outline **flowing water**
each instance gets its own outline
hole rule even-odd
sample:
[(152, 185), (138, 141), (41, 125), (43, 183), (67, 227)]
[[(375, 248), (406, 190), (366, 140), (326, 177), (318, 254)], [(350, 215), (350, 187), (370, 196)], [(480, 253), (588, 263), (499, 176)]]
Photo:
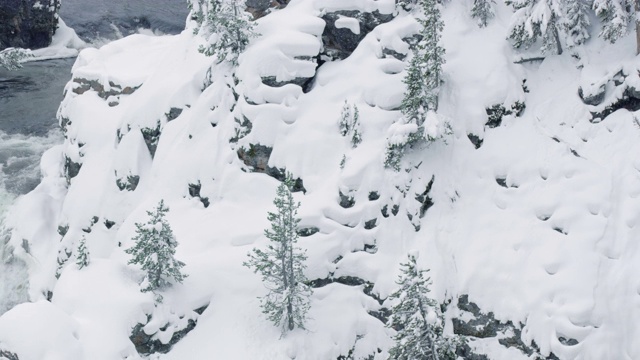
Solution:
[[(25, 266), (18, 260), (12, 258), (10, 253), (5, 251), (3, 244), (9, 234), (3, 230), (2, 220), (17, 197), (34, 189), (40, 181), (39, 160), (45, 150), (64, 141), (57, 124), (56, 112), (62, 98), (63, 90), (70, 77), (70, 72), (75, 59), (62, 59), (28, 63), (21, 69), (11, 72), (0, 68), (0, 314), (26, 299), (26, 290), (24, 284), (27, 275)], [(183, 30), (187, 12), (186, 0), (63, 0), (60, 15), (70, 27), (74, 28), (80, 37), (91, 45), (98, 46), (130, 34), (138, 32), (140, 28), (150, 29), (157, 34), (175, 34)]]

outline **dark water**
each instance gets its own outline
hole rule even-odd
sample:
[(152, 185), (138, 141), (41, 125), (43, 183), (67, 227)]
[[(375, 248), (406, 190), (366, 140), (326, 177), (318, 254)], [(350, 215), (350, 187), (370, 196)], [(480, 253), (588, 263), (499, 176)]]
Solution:
[(60, 15), (70, 27), (74, 28), (80, 37), (89, 41), (102, 38), (111, 39), (128, 35), (137, 31), (140, 27), (154, 30), (154, 31), (167, 34), (174, 34), (183, 30), (188, 11), (186, 0), (63, 0)]
[(9, 134), (19, 134), (39, 136), (44, 136), (55, 126), (56, 122), (55, 118), (56, 112), (62, 98), (64, 86), (70, 78), (70, 72), (75, 59), (62, 59), (37, 62), (26, 63), (24, 68), (11, 72), (0, 69), (0, 131)]

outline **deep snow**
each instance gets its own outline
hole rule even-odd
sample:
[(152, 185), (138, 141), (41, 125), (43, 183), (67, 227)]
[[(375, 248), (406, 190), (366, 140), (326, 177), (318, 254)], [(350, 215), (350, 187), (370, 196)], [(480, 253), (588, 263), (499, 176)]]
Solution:
[[(212, 61), (196, 51), (203, 40), (192, 33), (193, 22), (178, 36), (133, 35), (96, 49), (82, 50), (73, 69), (73, 77), (97, 81), (106, 88), (140, 87), (133, 93), (102, 98), (94, 91), (76, 94), (79, 84), (70, 82), (58, 116), (67, 120), (64, 143), (46, 151), (42, 161), (43, 182), (18, 202), (9, 215), (14, 254), (28, 263), (30, 303), (19, 306), (0, 317), (0, 342), (23, 360), (56, 359), (139, 359), (128, 337), (133, 326), (149, 315), (172, 322), (209, 303), (195, 329), (160, 359), (334, 359), (353, 350), (353, 358), (386, 358), (393, 332), (367, 313), (382, 307), (359, 286), (332, 284), (314, 290), (308, 331), (296, 330), (285, 337), (260, 314), (258, 297), (267, 292), (256, 275), (241, 265), (251, 248), (267, 244), (262, 234), (278, 182), (265, 174), (250, 172), (237, 156), (237, 149), (256, 143), (274, 148), (268, 166), (283, 167), (304, 181), (305, 193), (297, 193), (303, 226), (316, 226), (320, 232), (299, 241), (308, 252), (307, 278), (354, 276), (374, 283), (373, 293), (383, 299), (394, 290), (399, 264), (410, 250), (419, 252), (419, 265), (431, 269), (433, 295), (440, 301), (466, 294), (486, 312), (492, 311), (498, 319), (522, 323), (524, 343), (535, 341), (544, 356), (552, 352), (561, 359), (640, 359), (639, 329), (640, 313), (640, 250), (636, 244), (640, 188), (640, 161), (634, 112), (619, 110), (600, 123), (590, 122), (589, 109), (577, 96), (578, 85), (596, 83), (622, 66), (636, 70), (634, 39), (627, 37), (613, 46), (595, 38), (573, 57), (571, 51), (532, 64), (513, 64), (520, 57), (505, 40), (511, 12), (502, 4), (490, 26), (479, 30), (469, 16), (470, 2), (448, 2), (445, 8), (443, 44), (447, 52), (439, 114), (453, 126), (453, 135), (409, 154), (400, 173), (383, 167), (385, 144), (399, 115), (405, 63), (383, 53), (384, 48), (407, 54), (409, 46), (401, 40), (417, 32), (418, 23), (405, 13), (371, 31), (347, 59), (325, 63), (318, 69), (304, 57), (317, 55), (322, 46), (323, 11), (350, 10), (392, 12), (394, 0), (292, 0), (288, 6), (256, 21), (259, 35), (240, 58), (237, 71), (239, 100), (235, 107), (227, 65), (212, 66), (213, 84), (202, 92), (203, 80)], [(140, 270), (126, 264), (135, 226), (162, 197), (170, 207), (169, 219), (179, 243), (176, 257), (186, 263), (187, 280), (164, 292), (164, 305), (154, 309), (152, 295), (139, 293)], [(359, 107), (363, 142), (356, 149), (339, 132), (338, 123), (344, 100)], [(56, 280), (57, 253), (65, 248), (73, 249), (85, 235), (93, 263), (81, 271), (70, 261)], [(507, 116), (496, 129), (485, 127), (487, 106), (524, 101), (527, 107), (521, 117)], [(494, 359), (527, 359), (518, 349), (505, 349), (493, 339), (471, 342), (472, 347)], [(272, 89), (260, 81), (271, 75), (279, 81), (316, 76), (309, 93), (292, 84)], [(154, 157), (150, 155), (141, 132), (160, 124), (162, 132)], [(430, 194), (435, 205), (421, 218), (417, 197), (434, 178)], [(83, 165), (68, 187), (62, 171), (65, 157)], [(252, 131), (236, 143), (229, 142), (239, 128), (233, 116), (251, 120)], [(141, 177), (135, 191), (120, 191), (115, 178)], [(197, 181), (211, 205), (207, 208), (187, 191)], [(356, 205), (346, 209), (339, 206), (339, 192), (353, 196)], [(38, 344), (23, 340), (30, 328), (38, 328)], [(398, 205), (398, 216), (383, 217), (381, 209)], [(473, 134), (485, 140), (477, 150), (466, 135)], [(166, 121), (171, 107), (184, 110), (175, 120)], [(344, 18), (337, 26), (354, 30), (353, 22)], [(578, 345), (564, 345), (560, 337), (578, 340)], [(377, 219), (375, 229), (364, 228), (371, 219)], [(50, 304), (43, 301), (49, 290), (53, 295)], [(70, 227), (62, 238), (58, 226)], [(455, 305), (446, 317), (457, 316)], [(380, 199), (368, 200), (374, 190)], [(377, 251), (362, 251), (374, 244)], [(116, 222), (109, 230), (104, 221)]]

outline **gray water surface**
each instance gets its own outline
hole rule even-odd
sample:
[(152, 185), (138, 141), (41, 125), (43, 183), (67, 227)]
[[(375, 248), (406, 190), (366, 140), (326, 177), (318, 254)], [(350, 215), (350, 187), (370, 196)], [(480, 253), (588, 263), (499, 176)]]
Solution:
[(186, 0), (63, 0), (60, 15), (65, 21), (67, 25), (73, 28), (81, 38), (90, 42), (102, 38), (111, 39), (135, 33), (138, 28), (150, 29), (165, 34), (175, 34), (183, 31), (188, 11)]

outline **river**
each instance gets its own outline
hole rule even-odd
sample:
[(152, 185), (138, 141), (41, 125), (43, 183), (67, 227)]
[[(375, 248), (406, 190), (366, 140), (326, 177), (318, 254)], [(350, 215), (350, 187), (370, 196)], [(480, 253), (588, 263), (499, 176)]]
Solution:
[[(40, 183), (39, 160), (45, 150), (64, 141), (56, 120), (56, 112), (61, 101), (64, 87), (70, 78), (71, 67), (76, 59), (60, 59), (28, 63), (21, 69), (11, 72), (0, 68), (0, 314), (22, 301), (27, 301), (19, 293), (7, 298), (15, 288), (15, 272), (24, 273), (6, 263), (2, 243), (2, 220), (17, 197), (34, 189)], [(138, 32), (140, 28), (149, 29), (158, 34), (176, 34), (183, 30), (187, 13), (187, 0), (63, 0), (60, 16), (84, 40), (91, 46), (99, 46), (127, 35)]]

